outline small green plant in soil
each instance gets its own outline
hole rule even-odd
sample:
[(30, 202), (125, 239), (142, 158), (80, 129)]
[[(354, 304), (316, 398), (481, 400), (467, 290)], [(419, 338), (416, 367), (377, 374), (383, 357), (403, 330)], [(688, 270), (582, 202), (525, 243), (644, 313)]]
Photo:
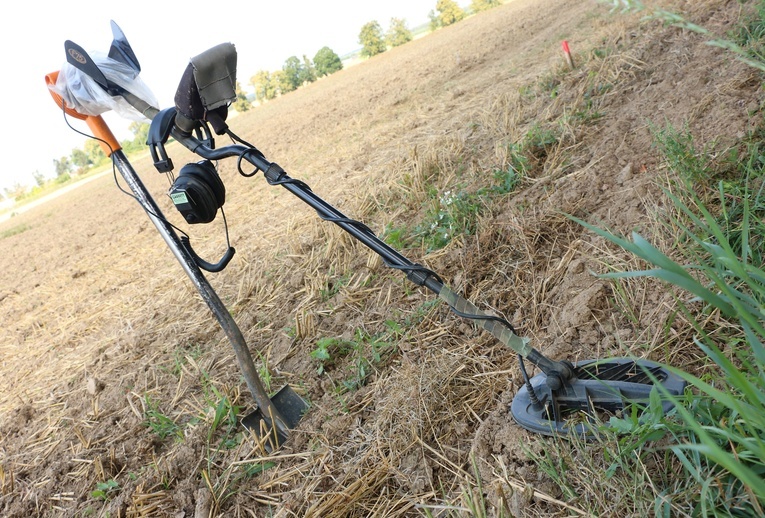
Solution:
[(496, 197), (511, 193), (517, 188), (528, 165), (525, 157), (519, 153), (512, 153), (511, 164), (504, 170), (499, 169), (491, 173), (492, 183), (471, 193), (460, 186), (444, 191), (441, 195), (435, 188), (429, 189), (430, 206), (422, 222), (416, 226), (413, 233), (428, 251), (438, 250), (446, 246), (458, 235), (472, 235), (475, 231), (478, 218), (487, 208)]
[(388, 326), (388, 331), (375, 336), (370, 335), (361, 329), (357, 329), (354, 338), (350, 340), (326, 337), (318, 340), (315, 348), (310, 354), (312, 358), (318, 361), (318, 374), (324, 374), (330, 370), (339, 369), (342, 378), (338, 387), (339, 392), (354, 391), (365, 385), (370, 374), (389, 354), (395, 351), (395, 346), (391, 338), (401, 332), (400, 327)]
[(394, 249), (401, 250), (407, 247), (409, 243), (408, 232), (405, 227), (396, 227), (389, 224), (383, 233), (382, 240)]
[(333, 367), (338, 360), (347, 356), (352, 349), (351, 343), (347, 341), (338, 338), (322, 337), (316, 342), (316, 348), (310, 354), (311, 358), (317, 360), (319, 364), (318, 369), (318, 374), (323, 374), (327, 369)]
[(91, 492), (91, 496), (96, 499), (103, 500), (108, 500), (117, 493), (120, 489), (118, 482), (113, 479), (104, 482), (100, 482), (96, 484), (96, 489)]
[(183, 436), (181, 428), (176, 422), (166, 415), (161, 412), (159, 408), (159, 403), (147, 395), (145, 398), (146, 409), (144, 413), (144, 424), (162, 439), (173, 436), (180, 440)]
[(208, 441), (212, 441), (218, 432), (221, 435), (219, 445), (222, 449), (230, 449), (236, 447), (239, 443), (241, 438), (236, 434), (239, 422), (238, 417), (241, 411), (241, 407), (233, 402), (231, 397), (224, 391), (215, 386), (215, 385), (206, 372), (202, 372), (202, 386), (208, 411), (203, 417), (207, 417), (212, 416), (208, 432)]
[(472, 235), (475, 231), (475, 222), (482, 209), (480, 198), (476, 195), (462, 190), (447, 190), (434, 200), (423, 221), (415, 229), (415, 235), (419, 237), (428, 251), (438, 250), (446, 246), (456, 236), (460, 234)]
[(171, 373), (176, 377), (180, 377), (184, 365), (188, 364), (188, 358), (195, 360), (202, 356), (203, 352), (202, 347), (198, 345), (186, 347), (179, 347), (173, 350), (172, 355), (172, 365), (169, 367), (162, 365), (158, 367), (160, 371)]
[(348, 273), (338, 278), (332, 278), (328, 279), (326, 286), (320, 290), (320, 298), (322, 302), (326, 302), (337, 294), (338, 294), (341, 288), (346, 285), (350, 279), (351, 275), (352, 274)]

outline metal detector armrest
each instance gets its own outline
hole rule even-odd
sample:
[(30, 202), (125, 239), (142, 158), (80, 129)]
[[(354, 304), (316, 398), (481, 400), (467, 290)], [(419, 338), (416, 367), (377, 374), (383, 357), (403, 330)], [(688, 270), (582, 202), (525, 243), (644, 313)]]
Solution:
[(236, 77), (237, 55), (234, 45), (230, 43), (222, 43), (192, 58), (181, 79), (174, 98), (177, 114), (176, 118), (179, 129), (190, 134), (200, 121), (209, 122), (218, 136), (224, 134), (227, 128), (225, 121), (227, 117), (228, 105), (236, 99)]
[(84, 115), (67, 106), (63, 98), (50, 87), (56, 84), (60, 71), (54, 71), (45, 76), (46, 84), (55, 103), (68, 115), (85, 122), (98, 140), (102, 150), (107, 156), (111, 156), (114, 152), (121, 149), (121, 145), (103, 119), (100, 115), (96, 116)]
[(164, 145), (168, 140), (175, 123), (176, 113), (176, 108), (169, 108), (159, 112), (154, 118), (151, 123), (148, 135), (147, 141), (154, 163), (155, 168), (161, 173), (166, 173), (172, 171), (174, 167), (172, 160), (167, 154)]

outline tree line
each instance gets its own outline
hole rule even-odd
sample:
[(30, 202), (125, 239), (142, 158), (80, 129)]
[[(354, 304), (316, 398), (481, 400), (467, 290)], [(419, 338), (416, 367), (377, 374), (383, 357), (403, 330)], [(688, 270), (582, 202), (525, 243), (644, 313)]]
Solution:
[[(27, 186), (17, 181), (13, 186), (4, 188), (5, 197), (19, 201), (36, 195), (54, 186), (64, 184), (72, 179), (72, 177), (85, 175), (93, 169), (110, 162), (96, 139), (88, 139), (82, 148), (73, 148), (70, 154), (53, 160), (54, 174), (52, 178), (47, 177), (38, 170), (32, 174), (35, 184), (31, 189)], [(149, 129), (149, 123), (133, 121), (128, 128), (133, 134), (133, 139), (125, 139), (119, 143), (126, 155), (145, 150)]]
[[(254, 89), (256, 102), (262, 102), (270, 100), (294, 90), (305, 84), (313, 82), (322, 77), (337, 72), (343, 68), (342, 60), (330, 47), (322, 47), (311, 60), (305, 55), (300, 59), (296, 56), (288, 57), (281, 70), (272, 71), (260, 70), (250, 79), (250, 84)], [(358, 41), (362, 46), (360, 53), (362, 57), (371, 57), (411, 41), (414, 36), (405, 19), (393, 17), (386, 32), (376, 19), (367, 23), (361, 28)], [(459, 7), (455, 0), (437, 0), (435, 7), (429, 14), (430, 21), (429, 28), (433, 31), (460, 21), (470, 13), (484, 11), (501, 5), (502, 0), (472, 0), (467, 11)], [(235, 107), (238, 111), (247, 110), (248, 106), (243, 103)]]
[[(326, 46), (316, 53), (313, 58), (292, 56), (287, 59), (280, 70), (272, 71), (259, 70), (248, 82), (253, 88), (256, 102), (265, 102), (343, 69), (343, 61), (333, 50)], [(82, 175), (108, 161), (96, 140), (87, 140), (83, 149), (75, 148), (70, 155), (53, 160), (55, 177), (50, 180), (38, 171), (32, 174), (36, 184), (30, 192), (27, 187), (18, 183), (4, 190), (6, 197), (17, 200), (33, 195), (52, 183), (65, 183), (74, 175)], [(414, 36), (405, 19), (393, 17), (386, 32), (377, 20), (368, 22), (361, 28), (358, 41), (362, 46), (360, 53), (362, 57), (368, 58), (411, 41)], [(487, 10), (501, 5), (502, 0), (472, 0), (467, 10), (460, 7), (455, 0), (436, 0), (435, 8), (429, 12), (429, 28), (431, 32), (461, 21), (469, 14)], [(127, 155), (144, 149), (150, 124), (133, 122), (129, 128), (135, 137), (121, 142), (123, 150)], [(236, 87), (236, 98), (231, 106), (238, 112), (248, 111), (252, 103), (238, 81)]]
[[(305, 55), (300, 59), (295, 56), (289, 57), (284, 63), (281, 70), (273, 71), (260, 70), (250, 78), (250, 84), (254, 89), (256, 101), (263, 102), (295, 90), (302, 85), (313, 82), (320, 78), (336, 72), (344, 68), (341, 59), (333, 50), (325, 46), (318, 51), (312, 60)], [(239, 111), (239, 107), (246, 108), (235, 103), (234, 108)]]
[[(413, 35), (407, 26), (405, 20), (397, 18), (392, 18), (388, 29), (385, 33), (378, 21), (370, 21), (362, 27), (359, 37), (359, 42), (362, 46), (361, 53), (362, 57), (371, 57), (386, 51), (390, 48), (404, 44), (413, 39)], [(434, 10), (429, 11), (429, 28), (431, 32), (443, 27), (456, 23), (462, 20), (469, 14), (487, 10), (501, 5), (502, 0), (472, 0), (468, 10), (463, 9), (453, 0), (437, 0)]]

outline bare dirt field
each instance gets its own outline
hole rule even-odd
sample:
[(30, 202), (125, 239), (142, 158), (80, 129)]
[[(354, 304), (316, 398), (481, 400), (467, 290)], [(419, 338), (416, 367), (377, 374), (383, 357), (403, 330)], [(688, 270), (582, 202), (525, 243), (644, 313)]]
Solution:
[[(482, 501), (491, 516), (573, 516), (587, 514), (529, 459), (550, 450), (548, 440), (515, 424), (507, 407), (522, 383), (516, 355), (383, 264), (372, 253), (281, 188), (269, 186), (261, 176), (242, 178), (232, 160), (218, 164), (227, 189), (226, 213), (236, 257), (224, 272), (207, 276), (238, 323), (271, 390), (289, 384), (312, 405), (285, 446), (273, 455), (264, 453), (237, 421), (254, 407), (226, 337), (139, 205), (120, 191), (109, 174), (0, 224), (0, 445), (0, 516), (376, 516), (469, 515), (471, 503)], [(695, 360), (683, 330), (657, 329), (658, 315), (672, 311), (673, 293), (649, 281), (632, 283), (630, 294), (642, 311), (626, 316), (612, 283), (594, 275), (630, 259), (566, 216), (571, 215), (618, 232), (657, 233), (652, 216), (666, 204), (660, 189), (668, 174), (652, 144), (651, 125), (687, 126), (701, 145), (725, 146), (755, 125), (763, 98), (758, 74), (695, 34), (616, 12), (593, 0), (515, 0), (377, 56), (232, 119), (231, 129), (343, 212), (367, 224), (413, 260), (428, 266), (480, 307), (503, 314), (548, 357), (572, 360), (634, 355), (693, 369)], [(484, 199), (474, 227), (453, 235), (446, 246), (432, 250), (416, 237), (447, 197), (491, 186), (514, 166), (514, 150), (526, 141), (527, 171), (516, 188)], [(132, 163), (170, 220), (188, 231), (199, 254), (215, 261), (226, 248), (222, 218), (206, 226), (185, 227), (166, 196), (167, 182), (145, 157)], [(741, 16), (737, 1), (667, 2), (717, 33), (724, 34)], [(568, 70), (560, 52), (562, 39), (571, 42), (576, 69)], [(168, 147), (177, 167), (196, 158), (178, 146)], [(611, 516), (639, 515), (614, 503)]]

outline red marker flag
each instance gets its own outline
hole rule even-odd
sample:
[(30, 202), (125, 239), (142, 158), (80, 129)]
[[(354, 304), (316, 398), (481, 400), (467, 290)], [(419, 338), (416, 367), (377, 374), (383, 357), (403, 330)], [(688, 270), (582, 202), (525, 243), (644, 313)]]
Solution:
[(568, 42), (565, 39), (562, 43), (562, 47), (565, 59), (570, 69), (574, 69), (574, 65), (569, 46)]

